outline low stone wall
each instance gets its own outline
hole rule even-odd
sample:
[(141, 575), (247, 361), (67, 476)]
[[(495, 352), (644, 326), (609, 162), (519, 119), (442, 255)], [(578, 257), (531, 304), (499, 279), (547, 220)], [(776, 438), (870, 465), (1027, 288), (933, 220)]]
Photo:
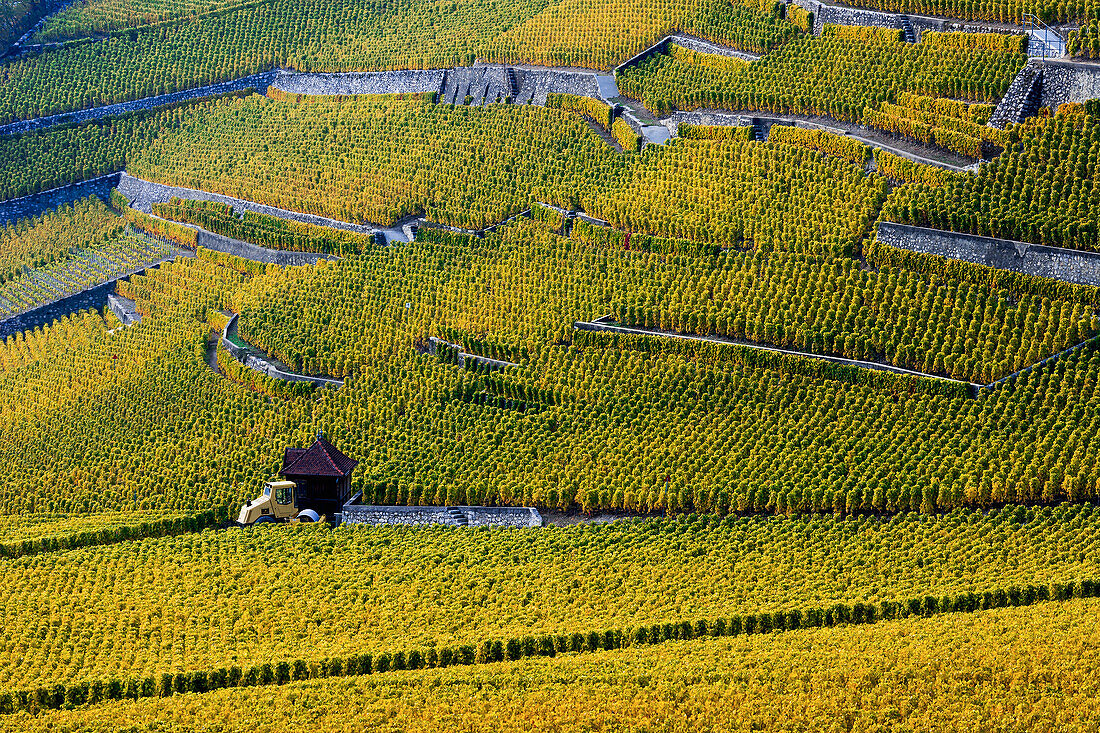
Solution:
[(885, 28), (901, 28), (896, 14), (863, 9), (829, 5), (811, 0), (795, 0), (796, 4), (814, 13), (814, 33), (820, 35), (823, 26), (827, 24), (850, 26), (865, 26)]
[(608, 321), (606, 316), (590, 322), (576, 321), (573, 325), (574, 329), (584, 331), (617, 333), (631, 335), (660, 337), (684, 341), (696, 341), (739, 346), (760, 351), (823, 361), (857, 367), (874, 371), (881, 371), (967, 385), (973, 388), (981, 386), (976, 384), (950, 378), (927, 374), (883, 363), (851, 359), (844, 357), (804, 352), (743, 341), (736, 341), (713, 336), (700, 336), (616, 325)]
[(335, 259), (334, 256), (316, 253), (269, 249), (250, 243), (216, 234), (194, 226), (197, 231), (197, 245), (208, 249), (217, 251), (254, 261), (285, 266), (308, 265), (315, 264), (322, 259)]
[(278, 72), (272, 71), (187, 90), (79, 111), (70, 112), (13, 123), (0, 126), (0, 135), (10, 135), (67, 123), (81, 123), (135, 111), (149, 109), (196, 99), (252, 89), (258, 91), (265, 91)]
[(759, 59), (762, 55), (749, 53), (730, 48), (686, 34), (678, 33), (669, 36), (667, 40), (681, 47), (701, 53), (736, 58), (751, 62)]
[(991, 267), (1083, 285), (1100, 286), (1100, 254), (1064, 249), (885, 222), (880, 222), (877, 231), (877, 241), (901, 249), (951, 258)]
[(285, 92), (312, 95), (410, 94), (414, 93), (441, 92), (443, 85), (445, 72), (441, 70), (416, 70), (346, 73), (308, 73), (280, 70), (270, 85)]
[(229, 337), (230, 331), (235, 334), (238, 314), (234, 314), (226, 325), (219, 344), (236, 359), (249, 368), (275, 379), (291, 382), (308, 382), (320, 387), (339, 387), (344, 385), (343, 380), (303, 375), (287, 371), (258, 353), (238, 346), (231, 341)]
[[(524, 507), (479, 507), (463, 506), (457, 507), (366, 505), (348, 503), (343, 506), (343, 523), (348, 524), (425, 526), (429, 525), (472, 526), (542, 527), (542, 518), (536, 509)], [(467, 523), (462, 525), (457, 515), (463, 516)]]
[(85, 290), (0, 321), (0, 342), (17, 333), (47, 326), (57, 320), (83, 310), (102, 310), (107, 304), (108, 295), (113, 292), (115, 284), (113, 280)]
[(110, 292), (107, 296), (107, 305), (124, 326), (128, 326), (140, 321), (142, 316), (136, 309), (136, 301)]
[(463, 345), (449, 342), (437, 337), (428, 337), (429, 353), (435, 354), (439, 345), (445, 345), (457, 352), (458, 361), (458, 365), (464, 367), (467, 361), (471, 361), (482, 364), (492, 369), (503, 369), (511, 367), (517, 367), (521, 365), (505, 361), (466, 352), (463, 349)]
[(81, 311), (94, 309), (100, 311), (109, 306), (109, 298), (118, 296), (113, 295), (118, 281), (127, 280), (135, 274), (144, 274), (146, 270), (173, 259), (180, 254), (190, 257), (189, 253), (180, 252), (168, 257), (141, 266), (129, 272), (118, 275), (110, 280), (11, 316), (0, 321), (0, 342), (16, 333), (50, 325), (54, 321)]
[(361, 225), (273, 207), (231, 197), (188, 188), (172, 186), (146, 181), (123, 172), (117, 186), (120, 192), (126, 196), (132, 207), (145, 213), (152, 213), (152, 203), (166, 203), (173, 197), (197, 201), (213, 201), (227, 204), (239, 210), (246, 210), (261, 214), (339, 229), (367, 234), (375, 232), (377, 228), (367, 225)]
[(515, 104), (529, 103), (545, 107), (548, 93), (558, 93), (602, 99), (599, 82), (595, 73), (558, 71), (550, 69), (511, 68), (516, 84)]
[(97, 195), (106, 202), (109, 200), (110, 190), (119, 184), (121, 173), (115, 173), (56, 188), (7, 201), (0, 203), (0, 226), (20, 219), (33, 217), (91, 195)]

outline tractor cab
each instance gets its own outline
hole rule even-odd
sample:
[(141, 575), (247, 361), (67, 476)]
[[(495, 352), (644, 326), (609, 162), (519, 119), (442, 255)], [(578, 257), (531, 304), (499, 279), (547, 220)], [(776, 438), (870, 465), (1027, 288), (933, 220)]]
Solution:
[(267, 481), (259, 497), (242, 505), (237, 524), (245, 525), (292, 521), (317, 521), (320, 517), (311, 510), (299, 511), (295, 499), (296, 485), (293, 481), (275, 479)]

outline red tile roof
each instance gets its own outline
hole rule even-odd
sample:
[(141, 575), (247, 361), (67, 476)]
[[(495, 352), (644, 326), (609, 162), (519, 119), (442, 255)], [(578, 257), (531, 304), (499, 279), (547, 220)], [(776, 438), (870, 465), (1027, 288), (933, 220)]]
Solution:
[(286, 476), (311, 476), (342, 477), (350, 475), (358, 462), (348, 457), (332, 446), (323, 436), (319, 436), (308, 449), (290, 448), (285, 449), (283, 467), (279, 474)]

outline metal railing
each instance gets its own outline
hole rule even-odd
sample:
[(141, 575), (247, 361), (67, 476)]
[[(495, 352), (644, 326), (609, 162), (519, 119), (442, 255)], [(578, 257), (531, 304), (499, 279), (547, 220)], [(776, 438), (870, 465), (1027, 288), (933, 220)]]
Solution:
[[(1022, 25), (1025, 32), (1029, 37), (1028, 55), (1044, 58), (1057, 58), (1065, 55), (1065, 40), (1058, 33), (1041, 21), (1038, 16), (1025, 12), (1022, 16)], [(1038, 47), (1039, 53), (1037, 54), (1032, 51), (1033, 45)]]

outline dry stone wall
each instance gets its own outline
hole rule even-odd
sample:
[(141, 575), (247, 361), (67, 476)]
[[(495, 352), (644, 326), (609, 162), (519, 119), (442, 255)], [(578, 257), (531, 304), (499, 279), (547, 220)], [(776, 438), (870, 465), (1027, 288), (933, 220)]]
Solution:
[(401, 94), (439, 92), (443, 86), (444, 70), (416, 70), (346, 73), (305, 73), (280, 70), (270, 84), (277, 89), (290, 93), (316, 95)]
[(70, 123), (81, 123), (112, 116), (116, 116), (140, 110), (145, 110), (192, 100), (250, 90), (264, 91), (277, 76), (277, 71), (271, 71), (205, 86), (121, 103), (11, 123), (0, 126), (0, 135), (10, 135)]
[(1036, 112), (1043, 89), (1044, 66), (1041, 62), (1031, 61), (1017, 74), (991, 116), (989, 122), (989, 126), (1004, 129), (1008, 124), (1019, 123)]
[(0, 203), (0, 226), (20, 219), (33, 217), (91, 195), (98, 195), (104, 202), (108, 201), (111, 189), (118, 185), (121, 173), (114, 173), (85, 181), (6, 201)]
[(472, 526), (538, 527), (542, 525), (542, 517), (536, 509), (527, 507), (482, 507), (464, 506), (458, 507), (366, 505), (347, 503), (343, 508), (343, 523), (348, 524), (425, 526), (429, 525)]
[(272, 359), (252, 349), (240, 347), (229, 338), (232, 333), (235, 337), (238, 314), (234, 314), (230, 319), (224, 330), (219, 344), (236, 359), (249, 368), (275, 379), (291, 382), (308, 382), (320, 387), (339, 387), (344, 384), (343, 380), (297, 374), (284, 369)]
[(1062, 103), (1070, 102), (1081, 103), (1091, 99), (1100, 98), (1100, 65), (1063, 61), (1044, 61), (1042, 65), (1041, 92), (1040, 105), (1048, 107), (1053, 111)]
[(231, 197), (199, 190), (156, 183), (137, 178), (123, 172), (117, 185), (120, 192), (125, 195), (130, 202), (131, 207), (146, 213), (152, 213), (152, 203), (166, 203), (173, 197), (198, 201), (210, 201), (228, 204), (238, 210), (246, 210), (261, 214), (339, 229), (367, 234), (374, 233), (375, 227), (350, 223), (273, 207)]
[(877, 231), (877, 241), (902, 249), (966, 261), (971, 263), (1084, 285), (1100, 286), (1100, 254), (1011, 241), (880, 221)]

